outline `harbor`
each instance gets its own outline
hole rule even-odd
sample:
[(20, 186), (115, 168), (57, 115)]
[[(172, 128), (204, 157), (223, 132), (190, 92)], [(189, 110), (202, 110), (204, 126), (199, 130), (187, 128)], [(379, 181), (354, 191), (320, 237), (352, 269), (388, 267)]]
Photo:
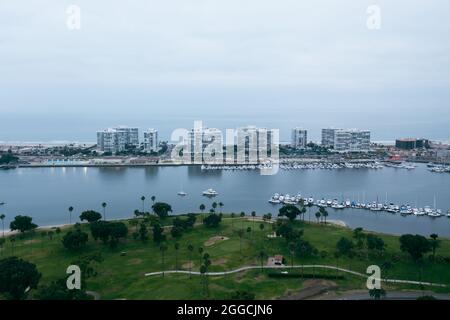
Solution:
[[(416, 168), (412, 170), (387, 167), (380, 169), (341, 169), (281, 170), (273, 176), (262, 176), (258, 170), (202, 170), (200, 166), (99, 167), (64, 167), (20, 168), (0, 171), (0, 202), (5, 202), (0, 207), (0, 213), (6, 215), (5, 226), (9, 226), (11, 218), (19, 214), (33, 216), (33, 220), (40, 226), (60, 225), (69, 223), (67, 207), (74, 206), (73, 217), (77, 217), (84, 209), (102, 211), (101, 203), (106, 202), (108, 219), (132, 218), (134, 210), (142, 208), (141, 196), (146, 196), (145, 211), (150, 210), (152, 196), (171, 205), (174, 214), (198, 212), (200, 204), (205, 204), (207, 213), (213, 202), (221, 202), (225, 205), (217, 210), (224, 213), (256, 212), (259, 217), (270, 212), (276, 218), (280, 206), (268, 202), (275, 193), (296, 195), (300, 193), (303, 198), (313, 198), (315, 204), (307, 209), (306, 219), (315, 220), (314, 214), (318, 211), (317, 201), (331, 201), (331, 206), (327, 205), (328, 219), (344, 221), (351, 228), (359, 227), (378, 232), (397, 234), (410, 233), (427, 235), (434, 233), (450, 238), (450, 219), (445, 217), (450, 206), (450, 182), (448, 175), (431, 172), (426, 164), (415, 164)], [(370, 206), (374, 201), (383, 205), (392, 203), (399, 206), (406, 205), (406, 210), (416, 208), (441, 209), (441, 217), (432, 218), (428, 215), (392, 213)], [(350, 200), (350, 207), (339, 208), (346, 200)]]
[(445, 214), (441, 209), (437, 209), (435, 204), (433, 208), (429, 206), (419, 207), (421, 208), (413, 207), (408, 204), (403, 204), (399, 205), (391, 202), (391, 203), (375, 201), (366, 203), (347, 199), (344, 201), (340, 201), (337, 199), (324, 199), (316, 200), (312, 197), (304, 197), (300, 194), (291, 197), (289, 194), (282, 194), (276, 193), (267, 201), (272, 204), (280, 204), (284, 205), (289, 204), (296, 205), (321, 207), (325, 208), (328, 207), (336, 210), (349, 209), (363, 209), (376, 212), (386, 212), (394, 214), (398, 213), (402, 215), (429, 216), (427, 217), (436, 218), (446, 216), (450, 219), (450, 209)]

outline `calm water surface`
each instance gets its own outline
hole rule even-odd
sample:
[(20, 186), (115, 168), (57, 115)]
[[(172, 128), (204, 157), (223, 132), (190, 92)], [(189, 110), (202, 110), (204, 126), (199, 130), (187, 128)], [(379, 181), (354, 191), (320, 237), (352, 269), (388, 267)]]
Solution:
[[(268, 200), (274, 192), (294, 195), (300, 192), (306, 196), (358, 200), (367, 202), (376, 200), (392, 202), (422, 207), (426, 205), (432, 206), (436, 197), (437, 207), (446, 212), (450, 209), (450, 175), (430, 173), (423, 164), (414, 170), (387, 168), (381, 170), (353, 169), (329, 170), (300, 170), (282, 171), (273, 176), (261, 176), (258, 171), (203, 171), (198, 167), (99, 168), (23, 168), (0, 172), (0, 202), (5, 201), (6, 205), (0, 206), (0, 212), (6, 214), (5, 225), (9, 226), (10, 219), (19, 214), (31, 215), (36, 223), (42, 226), (69, 223), (68, 206), (75, 206), (73, 217), (78, 217), (81, 211), (89, 209), (101, 211), (101, 202), (107, 202), (107, 218), (124, 218), (133, 216), (134, 209), (142, 209), (141, 195), (146, 196), (146, 210), (150, 210), (151, 196), (155, 195), (158, 201), (171, 203), (175, 213), (184, 213), (198, 210), (199, 205), (203, 203), (209, 207), (214, 200), (224, 202), (223, 212), (250, 212), (254, 210), (259, 214), (271, 212), (275, 217), (279, 207), (269, 204)], [(436, 233), (442, 236), (450, 237), (450, 219), (446, 217), (437, 218), (406, 216), (381, 212), (377, 213), (363, 210), (348, 209), (337, 211), (329, 208), (329, 219), (336, 219), (344, 221), (351, 227), (362, 227), (369, 230), (396, 234), (415, 233), (426, 235)], [(219, 196), (212, 200), (202, 196), (201, 192), (210, 187), (219, 191)], [(189, 194), (185, 197), (176, 196), (181, 189)], [(314, 206), (311, 210), (311, 220), (317, 210)]]

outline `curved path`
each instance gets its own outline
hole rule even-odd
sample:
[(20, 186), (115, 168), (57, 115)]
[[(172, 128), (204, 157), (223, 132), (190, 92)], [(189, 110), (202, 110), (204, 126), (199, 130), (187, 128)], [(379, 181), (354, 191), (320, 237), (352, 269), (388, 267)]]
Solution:
[[(296, 265), (292, 266), (263, 266), (262, 268), (267, 269), (280, 269), (303, 268), (311, 268), (328, 269), (335, 270), (351, 274), (360, 277), (367, 278), (369, 275), (343, 268), (333, 266), (329, 265)], [(423, 285), (427, 286), (444, 287), (448, 286), (445, 284), (426, 282), (409, 280), (391, 279), (380, 279), (384, 282), (406, 284)], [(248, 270), (261, 269), (262, 266), (245, 266), (236, 269), (227, 271), (219, 272), (207, 272), (206, 275), (213, 276), (220, 276), (232, 274), (242, 272)], [(152, 276), (166, 274), (182, 274), (201, 275), (201, 273), (197, 271), (175, 270), (169, 270), (167, 271), (161, 271), (146, 273), (145, 276)]]

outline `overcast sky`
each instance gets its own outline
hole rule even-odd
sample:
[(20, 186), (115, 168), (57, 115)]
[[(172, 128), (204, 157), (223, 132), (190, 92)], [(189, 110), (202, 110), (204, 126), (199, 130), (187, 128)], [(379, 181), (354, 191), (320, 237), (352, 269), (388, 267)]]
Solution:
[[(190, 125), (191, 118), (210, 120), (213, 125), (233, 127), (234, 123), (260, 123), (269, 127), (291, 125), (315, 128), (333, 125), (371, 128), (379, 138), (401, 134), (429, 135), (435, 138), (449, 138), (450, 108), (449, 90), (450, 80), (450, 1), (398, 0), (392, 1), (370, 0), (313, 0), (168, 0), (161, 1), (75, 0), (0, 0), (0, 110), (3, 124), (0, 128), (0, 140), (67, 139), (88, 140), (92, 130), (121, 123), (146, 127)], [(73, 31), (68, 30), (66, 9), (71, 3), (81, 8), (81, 30)], [(374, 4), (381, 8), (381, 30), (367, 29), (367, 7)], [(390, 111), (399, 119), (399, 133), (395, 132), (396, 122), (387, 115)]]

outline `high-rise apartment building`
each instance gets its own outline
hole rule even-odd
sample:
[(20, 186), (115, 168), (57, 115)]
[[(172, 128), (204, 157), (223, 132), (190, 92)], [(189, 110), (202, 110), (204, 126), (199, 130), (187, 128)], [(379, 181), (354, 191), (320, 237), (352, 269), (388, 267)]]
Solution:
[(297, 127), (292, 129), (291, 138), (291, 147), (294, 148), (301, 149), (305, 149), (307, 145), (307, 130)]

